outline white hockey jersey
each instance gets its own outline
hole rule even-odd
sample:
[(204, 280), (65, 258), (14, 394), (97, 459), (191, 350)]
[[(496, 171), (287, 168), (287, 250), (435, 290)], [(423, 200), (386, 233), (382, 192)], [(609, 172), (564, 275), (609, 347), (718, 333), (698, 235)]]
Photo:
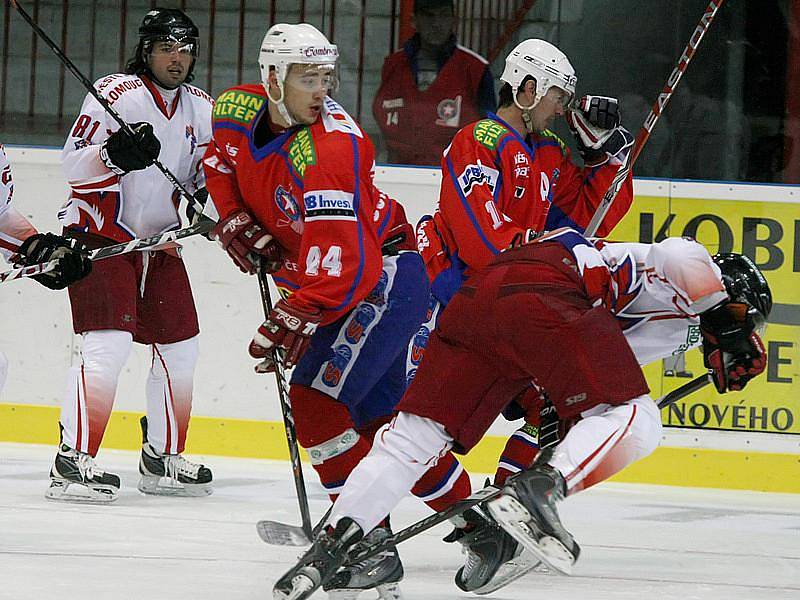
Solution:
[(669, 238), (654, 244), (608, 242), (601, 240), (588, 240), (572, 229), (561, 229), (544, 236), (538, 240), (559, 241), (574, 255), (588, 294), (596, 303), (605, 305), (620, 322), (627, 340), (640, 364), (644, 365), (700, 345), (699, 314), (728, 298), (721, 277), (721, 272), (705, 248), (695, 241), (687, 238)]
[(2, 145), (0, 145), (0, 253), (7, 261), (15, 254), (24, 240), (37, 232), (30, 222), (11, 206), (14, 189), (11, 167)]
[[(66, 228), (100, 235), (119, 242), (152, 235), (181, 227), (177, 208), (180, 198), (170, 182), (154, 165), (119, 177), (104, 165), (99, 156), (100, 144), (119, 127), (92, 95), (87, 95), (79, 115), (71, 129), (62, 153), (63, 164), (71, 191), (70, 196), (59, 212), (59, 220)], [(199, 88), (185, 84), (173, 91), (161, 90), (145, 75), (112, 74), (97, 81), (94, 86), (127, 123), (149, 122), (161, 144), (159, 160), (191, 194), (205, 183), (201, 161), (211, 136), (211, 113), (214, 100)]]

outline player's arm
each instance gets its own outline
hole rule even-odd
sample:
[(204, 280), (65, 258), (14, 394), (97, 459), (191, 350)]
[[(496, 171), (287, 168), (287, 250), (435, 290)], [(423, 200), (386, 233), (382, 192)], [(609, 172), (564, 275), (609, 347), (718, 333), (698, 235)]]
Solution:
[(143, 122), (130, 123), (135, 135), (131, 136), (119, 128), (118, 124), (110, 118), (98, 101), (91, 95), (87, 95), (80, 112), (71, 128), (62, 151), (62, 161), (69, 185), (77, 192), (91, 192), (118, 191), (119, 178), (129, 172), (144, 169), (151, 165), (160, 153), (160, 141), (155, 137), (151, 124)]
[[(547, 224), (547, 230), (568, 226), (584, 231), (591, 220), (633, 144), (633, 137), (620, 123), (618, 103), (614, 98), (594, 96), (583, 96), (576, 108), (567, 113), (567, 121), (575, 137), (586, 166), (581, 169), (573, 163), (569, 150), (562, 145), (561, 174), (556, 188)], [(633, 201), (633, 176), (631, 170), (623, 183), (601, 226), (596, 235), (606, 236), (626, 214)]]
[(511, 135), (507, 131), (484, 142), (473, 139), (473, 133), (463, 129), (454, 140), (443, 160), (443, 179), (440, 194), (440, 212), (452, 234), (456, 244), (459, 258), (472, 268), (480, 268), (488, 263), (493, 257), (509, 247), (514, 239), (525, 232), (525, 228), (515, 223), (499, 209), (497, 202), (502, 184), (502, 169), (513, 169), (513, 165), (497, 163), (497, 153), (495, 149), (503, 137)]

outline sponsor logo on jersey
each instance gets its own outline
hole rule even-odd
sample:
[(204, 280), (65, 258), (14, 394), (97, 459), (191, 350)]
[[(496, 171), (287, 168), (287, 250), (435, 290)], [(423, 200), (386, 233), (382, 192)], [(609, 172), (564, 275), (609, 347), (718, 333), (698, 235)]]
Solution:
[(383, 306), (386, 302), (385, 294), (388, 283), (388, 276), (386, 272), (382, 270), (379, 279), (379, 281), (376, 285), (364, 299), (365, 302), (378, 306)]
[(474, 139), (491, 150), (495, 150), (499, 140), (508, 130), (500, 124), (490, 119), (485, 119), (477, 123), (473, 129), (473, 135)]
[(404, 106), (404, 98), (395, 98), (393, 99), (389, 99), (383, 100), (382, 104), (382, 108), (386, 110), (390, 110), (394, 109), (403, 108)]
[(190, 140), (191, 145), (190, 154), (194, 154), (197, 144), (197, 138), (195, 134), (193, 126), (187, 123), (185, 130), (185, 138)]
[(316, 190), (304, 194), (304, 204), (305, 222), (324, 220), (338, 221), (342, 220), (351, 221), (357, 220), (354, 204), (354, 194), (338, 190)]
[(308, 127), (300, 130), (294, 137), (288, 148), (288, 153), (290, 161), (296, 172), (303, 178), (307, 167), (316, 164), (316, 153), (313, 138)]
[(678, 355), (698, 345), (701, 341), (700, 325), (688, 325), (687, 332), (686, 341), (680, 345), (677, 349), (672, 352), (673, 356)]
[(466, 167), (458, 179), (462, 191), (466, 197), (471, 194), (473, 187), (486, 184), (488, 186), (490, 193), (494, 193), (495, 188), (499, 175), (499, 171), (481, 164), (476, 165), (472, 164)]
[(352, 358), (353, 354), (351, 348), (346, 345), (339, 345), (334, 350), (334, 356), (326, 365), (322, 378), (322, 382), (327, 386), (333, 388), (338, 386), (344, 371)]
[(412, 345), (410, 353), (410, 360), (413, 365), (418, 366), (423, 358), (428, 342), (430, 335), (430, 331), (427, 327), (422, 326), (415, 335), (412, 341)]
[(567, 397), (564, 402), (566, 406), (570, 406), (578, 403), (585, 402), (588, 398), (587, 392), (583, 392)]
[(76, 150), (79, 150), (92, 144), (86, 139), (80, 139), (75, 141), (74, 146)]
[(118, 84), (107, 94), (107, 98), (110, 104), (114, 104), (120, 97), (123, 94), (127, 91), (131, 91), (143, 86), (145, 84), (138, 78), (136, 79), (127, 80)]
[(344, 333), (345, 339), (352, 344), (357, 344), (362, 338), (368, 326), (375, 320), (377, 313), (373, 307), (367, 304), (360, 304), (356, 311), (352, 315)]
[(224, 92), (217, 100), (213, 112), (213, 116), (215, 120), (219, 119), (233, 121), (243, 124), (249, 124), (260, 110), (265, 102), (265, 98), (251, 93), (235, 90), (231, 90)]
[(460, 94), (454, 99), (445, 99), (439, 102), (437, 106), (437, 114), (436, 125), (455, 128), (459, 127), (460, 122), (462, 98)]
[(274, 200), (276, 205), (283, 215), (289, 219), (290, 223), (299, 221), (301, 214), (299, 205), (290, 192), (280, 185), (275, 189), (274, 196)]

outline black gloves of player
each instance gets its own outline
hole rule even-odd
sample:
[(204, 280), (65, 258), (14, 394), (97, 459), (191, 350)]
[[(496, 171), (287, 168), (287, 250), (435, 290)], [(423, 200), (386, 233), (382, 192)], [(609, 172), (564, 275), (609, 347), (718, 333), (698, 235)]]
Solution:
[(743, 389), (749, 381), (764, 371), (766, 367), (766, 354), (762, 340), (756, 332), (752, 309), (748, 304), (737, 302), (726, 302), (700, 315), (700, 324), (703, 341), (704, 363), (711, 371), (712, 378), (718, 392), (735, 391)]
[(152, 125), (145, 122), (139, 122), (131, 125), (134, 135), (129, 135), (125, 130), (120, 129), (113, 133), (103, 142), (100, 152), (100, 158), (107, 167), (119, 175), (123, 175), (129, 172), (144, 169), (152, 165), (159, 155), (160, 149), (160, 142), (154, 134)]
[(575, 108), (568, 111), (566, 115), (567, 122), (578, 143), (578, 148), (587, 166), (599, 166), (633, 145), (634, 137), (620, 123), (619, 107), (617, 99), (609, 97), (588, 95), (582, 97)]
[[(212, 219), (197, 211), (194, 204), (190, 202), (187, 202), (185, 213), (189, 225), (192, 226), (201, 222), (215, 223)], [(209, 197), (207, 189), (203, 187), (196, 190), (193, 196), (196, 202), (203, 206), (204, 209)], [(212, 240), (210, 231), (202, 234), (207, 240)]]
[(32, 277), (37, 281), (49, 289), (59, 290), (84, 277), (90, 273), (92, 265), (85, 248), (75, 240), (70, 240), (51, 233), (38, 233), (27, 238), (20, 247), (19, 254), (25, 267), (58, 259), (58, 266), (52, 271)]

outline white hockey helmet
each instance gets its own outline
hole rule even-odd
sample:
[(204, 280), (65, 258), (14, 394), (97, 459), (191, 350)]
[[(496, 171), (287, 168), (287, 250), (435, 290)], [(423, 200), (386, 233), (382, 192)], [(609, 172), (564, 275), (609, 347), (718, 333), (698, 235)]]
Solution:
[[(544, 40), (538, 39), (528, 39), (517, 45), (506, 57), (505, 66), (500, 79), (511, 86), (513, 98), (516, 105), (523, 110), (534, 108), (551, 87), (556, 86), (562, 89), (569, 94), (570, 99), (575, 95), (577, 79), (574, 69), (565, 54), (555, 46)], [(533, 104), (529, 107), (521, 107), (516, 98), (519, 87), (527, 75), (533, 77), (536, 82), (536, 95)]]
[(262, 42), (259, 54), (259, 65), (263, 83), (269, 95), (269, 77), (271, 70), (275, 69), (279, 88), (282, 96), (277, 100), (269, 98), (282, 106), (283, 98), (283, 87), (291, 64), (305, 64), (335, 68), (338, 57), (338, 49), (335, 44), (331, 44), (325, 36), (313, 26), (307, 23), (293, 24), (286, 24), (282, 23), (273, 25), (267, 32)]

